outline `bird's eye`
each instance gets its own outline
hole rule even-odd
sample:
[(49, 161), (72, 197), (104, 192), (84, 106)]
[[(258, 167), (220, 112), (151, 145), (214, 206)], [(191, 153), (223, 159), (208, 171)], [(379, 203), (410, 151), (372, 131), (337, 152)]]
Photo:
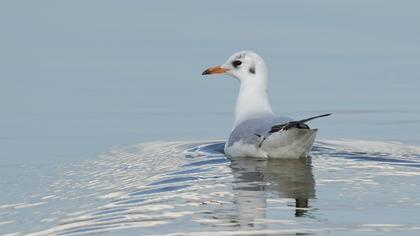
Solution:
[(232, 65), (236, 68), (242, 64), (243, 63), (239, 60), (236, 60), (232, 62)]

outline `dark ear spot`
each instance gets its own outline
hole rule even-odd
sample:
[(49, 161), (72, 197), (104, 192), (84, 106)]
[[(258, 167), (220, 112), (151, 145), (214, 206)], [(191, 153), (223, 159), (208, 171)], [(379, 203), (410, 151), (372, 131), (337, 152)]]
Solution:
[(255, 66), (253, 66), (249, 68), (249, 72), (252, 74), (255, 74)]

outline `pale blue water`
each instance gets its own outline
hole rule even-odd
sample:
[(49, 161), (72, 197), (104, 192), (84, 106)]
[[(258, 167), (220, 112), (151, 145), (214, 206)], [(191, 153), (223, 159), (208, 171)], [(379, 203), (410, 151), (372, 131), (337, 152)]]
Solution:
[[(0, 178), (0, 234), (18, 232), (22, 234), (53, 229), (74, 216), (96, 214), (99, 208), (153, 182), (142, 178), (142, 172), (159, 180), (171, 172), (158, 168), (160, 153), (151, 154), (143, 150), (125, 151), (135, 158), (145, 157), (137, 153), (148, 153), (150, 162), (139, 160), (137, 171), (128, 171), (118, 160), (104, 161), (101, 156), (149, 141), (162, 141), (162, 150), (166, 148), (166, 141), (223, 140), (231, 129), (233, 107), (238, 85), (234, 79), (223, 77), (204, 78), (199, 75), (207, 67), (223, 63), (232, 53), (246, 48), (255, 51), (264, 57), (269, 67), (271, 102), (276, 112), (300, 118), (332, 111), (332, 117), (312, 122), (312, 126), (319, 128), (319, 140), (374, 140), (381, 144), (361, 148), (361, 142), (350, 141), (349, 154), (314, 151), (313, 163), (315, 187), (314, 218), (308, 217), (289, 232), (298, 232), (312, 218), (326, 224), (308, 226), (311, 233), (318, 229), (345, 235), (354, 221), (359, 220), (357, 229), (373, 228), (372, 234), (391, 234), (405, 228), (415, 235), (419, 227), (416, 215), (419, 199), (417, 169), (417, 149), (408, 145), (420, 146), (420, 95), (418, 91), (420, 84), (420, 5), (418, 1), (308, 1), (304, 2), (288, 1), (212, 1), (154, 2), (118, 1), (0, 1)], [(378, 177), (376, 195), (365, 186), (343, 205), (334, 204), (333, 196), (341, 196), (342, 184), (330, 184), (317, 188), (325, 179), (344, 179), (349, 175), (369, 176), (374, 172), (366, 161), (377, 158), (378, 150), (372, 151), (373, 146), (390, 147), (389, 140), (404, 143), (385, 152), (385, 159), (374, 160), (380, 168), (392, 168), (386, 177)], [(164, 220), (168, 226), (140, 230), (134, 225), (130, 234), (153, 234), (196, 231), (209, 231), (182, 218), (179, 222)], [(283, 195), (277, 196), (278, 190), (269, 190), (267, 201), (281, 201), (267, 207), (269, 218), (286, 222), (296, 220), (293, 214), (277, 215), (280, 203), (294, 198)], [(111, 186), (105, 176), (114, 168), (121, 169), (121, 177), (134, 184), (119, 195), (97, 198), (124, 188), (117, 180)], [(360, 163), (369, 166), (359, 172), (350, 168), (349, 173), (342, 171), (348, 157), (353, 161), (360, 157), (359, 148), (369, 156), (362, 155)], [(220, 181), (228, 187), (234, 185), (235, 171), (228, 162), (219, 163), (227, 178)], [(260, 215), (257, 221), (266, 226), (260, 233), (284, 233), (291, 229), (285, 226), (272, 228)], [(322, 156), (339, 156), (337, 171), (327, 172), (334, 162), (327, 162), (325, 171)], [(168, 152), (181, 163), (189, 162), (178, 148)], [(409, 168), (387, 162), (406, 162), (405, 158), (415, 162)], [(397, 200), (390, 189), (404, 191), (403, 200)], [(364, 201), (370, 217), (351, 209), (363, 208)], [(207, 186), (213, 183), (186, 179), (199, 186)], [(213, 175), (213, 171), (207, 171), (187, 178)], [(216, 189), (211, 191), (236, 195), (234, 191)], [(194, 219), (206, 219), (194, 214), (204, 209), (193, 208)], [(89, 168), (97, 171), (99, 177), (95, 179)], [(208, 194), (194, 189), (191, 194)], [(344, 220), (339, 224), (334, 220), (339, 216)], [(378, 226), (362, 226), (364, 221)], [(173, 225), (178, 225), (184, 229), (177, 231)], [(127, 217), (124, 212), (114, 217)], [(345, 228), (337, 231), (330, 229), (335, 227)], [(172, 203), (164, 204), (179, 209)], [(266, 184), (272, 180), (259, 180)], [(376, 203), (382, 210), (373, 208)], [(174, 179), (186, 177), (175, 175)], [(181, 142), (189, 147), (190, 142)]]

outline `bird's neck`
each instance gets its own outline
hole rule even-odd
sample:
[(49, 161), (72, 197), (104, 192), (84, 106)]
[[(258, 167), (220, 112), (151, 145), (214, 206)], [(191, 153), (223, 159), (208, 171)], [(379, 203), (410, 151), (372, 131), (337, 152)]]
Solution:
[(273, 114), (268, 98), (267, 89), (267, 83), (265, 78), (262, 79), (258, 78), (241, 81), (240, 91), (236, 102), (235, 113), (234, 127), (235, 127), (244, 121), (256, 118), (270, 117), (274, 115)]

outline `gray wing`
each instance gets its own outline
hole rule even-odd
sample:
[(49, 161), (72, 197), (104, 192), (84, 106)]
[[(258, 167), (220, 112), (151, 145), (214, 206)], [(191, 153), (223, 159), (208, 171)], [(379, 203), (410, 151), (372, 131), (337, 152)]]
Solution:
[(288, 117), (275, 117), (256, 119), (245, 121), (238, 125), (231, 133), (227, 144), (230, 146), (237, 142), (241, 142), (245, 144), (252, 144), (256, 145), (261, 146), (265, 139), (273, 133), (294, 128), (309, 129), (309, 126), (304, 123), (314, 119), (331, 115), (331, 113), (326, 114), (320, 115), (296, 121)]
[(273, 126), (280, 124), (286, 124), (293, 121), (290, 117), (270, 117), (268, 118), (254, 119), (245, 121), (238, 125), (231, 133), (227, 144), (230, 146), (237, 142), (241, 142), (247, 144), (253, 144), (258, 145), (262, 140), (270, 131)]
[(276, 124), (272, 126), (266, 135), (262, 136), (259, 140), (260, 140), (260, 142), (258, 146), (261, 147), (264, 141), (272, 134), (276, 132), (285, 131), (291, 128), (306, 129), (310, 129), (308, 125), (304, 123), (307, 122), (311, 120), (323, 117), (329, 116), (333, 113), (328, 113), (326, 114), (320, 115), (300, 120), (294, 121), (284, 122), (280, 124)]

